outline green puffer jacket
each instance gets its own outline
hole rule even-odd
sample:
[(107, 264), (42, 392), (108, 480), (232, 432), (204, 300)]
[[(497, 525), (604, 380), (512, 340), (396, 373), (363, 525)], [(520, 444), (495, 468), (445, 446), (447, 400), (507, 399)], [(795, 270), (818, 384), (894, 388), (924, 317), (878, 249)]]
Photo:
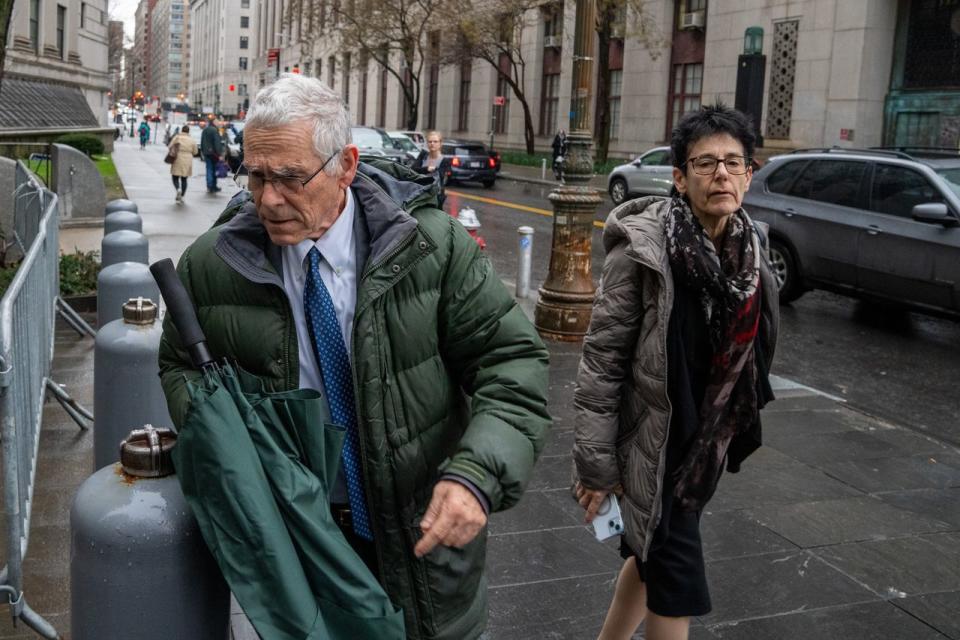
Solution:
[[(408, 638), (463, 640), (479, 636), (486, 622), (485, 530), (462, 550), (440, 546), (420, 560), (412, 550), (421, 533), (418, 526), (440, 474), (455, 474), (470, 480), (488, 496), (492, 510), (504, 510), (520, 500), (551, 421), (546, 409), (548, 353), (534, 329), (499, 280), (486, 257), (458, 222), (436, 207), (435, 182), (391, 163), (362, 164), (352, 187), (357, 202), (357, 232), (368, 239), (369, 254), (359, 283), (353, 334), (354, 377), (365, 479), (383, 586), (396, 606), (403, 608)], [(241, 367), (261, 378), (267, 392), (298, 388), (298, 346), (293, 317), (282, 284), (280, 249), (270, 242), (252, 203), (235, 198), (217, 223), (184, 252), (177, 269), (192, 298), (212, 354), (234, 359)], [(168, 317), (160, 349), (161, 378), (173, 420), (179, 427), (190, 404), (185, 382), (196, 375)]]

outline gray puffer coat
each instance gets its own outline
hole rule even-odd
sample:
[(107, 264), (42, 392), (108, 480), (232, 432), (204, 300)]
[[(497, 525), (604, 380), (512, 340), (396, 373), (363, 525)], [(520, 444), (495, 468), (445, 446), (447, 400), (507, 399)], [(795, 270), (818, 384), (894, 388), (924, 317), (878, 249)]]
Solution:
[[(667, 254), (663, 220), (669, 210), (669, 199), (649, 197), (628, 202), (611, 211), (602, 234), (606, 257), (581, 360), (574, 399), (575, 413), (574, 471), (585, 488), (610, 490), (620, 484), (625, 492), (620, 499), (627, 544), (645, 560), (660, 514), (671, 406), (667, 388), (667, 330), (673, 302), (674, 284)], [(761, 335), (765, 340), (762, 350), (769, 369), (776, 343), (779, 317), (776, 283), (765, 258), (761, 262)], [(757, 223), (753, 223), (765, 251), (767, 242)]]

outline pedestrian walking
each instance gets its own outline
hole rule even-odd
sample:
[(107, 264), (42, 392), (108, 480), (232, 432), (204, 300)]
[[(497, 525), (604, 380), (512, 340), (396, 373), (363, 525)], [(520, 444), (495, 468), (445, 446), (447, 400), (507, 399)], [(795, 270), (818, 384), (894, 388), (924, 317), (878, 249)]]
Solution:
[(609, 493), (620, 495), (624, 525), (621, 553), (625, 558), (600, 639), (628, 639), (645, 620), (647, 637), (655, 640), (687, 638), (690, 616), (703, 616), (711, 610), (699, 528), (701, 512), (714, 493), (724, 466), (733, 473), (760, 444), (760, 409), (773, 397), (768, 378), (778, 331), (778, 290), (767, 259), (766, 231), (751, 220), (740, 204), (750, 185), (755, 138), (746, 115), (718, 103), (683, 118), (672, 133), (674, 195), (668, 199), (649, 197), (631, 201), (612, 210), (604, 229), (605, 264), (584, 346), (574, 395), (576, 495), (590, 522)]
[[(262, 393), (317, 390), (330, 411), (311, 415), (298, 427), (311, 433), (331, 422), (347, 432), (326, 510), (306, 515), (320, 525), (331, 520), (403, 615), (407, 638), (478, 638), (487, 619), (484, 575), (487, 514), (515, 506), (525, 489), (551, 420), (546, 410), (547, 352), (534, 328), (500, 281), (474, 240), (437, 207), (437, 183), (413, 178), (405, 167), (386, 161), (358, 162), (358, 147), (351, 143), (349, 114), (340, 98), (318, 79), (287, 73), (258, 93), (247, 114), (244, 149), (249, 191), (236, 195), (215, 226), (186, 249), (177, 268), (191, 296), (212, 353), (257, 376)], [(171, 324), (165, 323), (160, 355), (162, 381), (174, 423), (181, 428), (191, 408), (191, 386), (200, 378)], [(227, 533), (248, 543), (250, 558), (271, 557), (256, 530), (283, 523), (251, 521), (244, 529)], [(211, 482), (236, 482), (241, 493), (247, 479), (219, 473), (216, 456), (202, 459)], [(286, 597), (263, 588), (262, 598)], [(257, 580), (252, 570), (241, 579)]]
[(564, 176), (563, 171), (564, 167), (564, 163), (568, 148), (568, 142), (565, 130), (560, 128), (552, 141), (553, 159), (552, 166), (556, 181), (564, 183)]
[(171, 167), (171, 174), (176, 193), (175, 199), (176, 203), (182, 203), (187, 187), (187, 178), (193, 174), (193, 158), (199, 155), (199, 148), (197, 144), (189, 134), (189, 125), (183, 125), (179, 133), (173, 136), (168, 147), (168, 158), (172, 158)]
[(217, 183), (217, 168), (223, 153), (223, 142), (217, 127), (205, 119), (201, 119), (199, 124), (202, 130), (200, 148), (201, 156), (204, 161), (206, 170), (206, 184), (208, 193), (215, 193), (222, 190)]
[(141, 123), (138, 129), (139, 140), (140, 146), (140, 150), (144, 150), (147, 143), (149, 139), (150, 133), (150, 127), (145, 119)]
[(440, 202), (441, 208), (445, 200), (445, 184), (451, 170), (450, 165), (450, 159), (444, 156), (442, 152), (442, 134), (436, 130), (431, 130), (426, 133), (426, 149), (421, 150), (412, 168), (419, 173), (433, 176), (437, 181), (439, 186)]

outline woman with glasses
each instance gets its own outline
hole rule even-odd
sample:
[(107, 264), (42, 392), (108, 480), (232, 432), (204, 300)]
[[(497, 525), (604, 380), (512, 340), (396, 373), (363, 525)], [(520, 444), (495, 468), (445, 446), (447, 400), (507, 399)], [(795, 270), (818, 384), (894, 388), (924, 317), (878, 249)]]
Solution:
[(615, 593), (599, 638), (630, 638), (644, 620), (648, 640), (686, 639), (691, 616), (703, 616), (711, 610), (699, 528), (700, 515), (715, 491), (724, 466), (732, 473), (760, 444), (760, 409), (773, 397), (768, 380), (778, 329), (777, 289), (767, 261), (766, 237), (740, 205), (750, 184), (755, 137), (747, 117), (719, 103), (684, 117), (672, 133), (674, 193), (671, 199), (651, 197), (630, 201), (612, 211), (604, 229), (605, 262), (579, 370), (575, 395), (575, 494), (591, 522), (608, 493), (619, 497), (624, 523), (621, 553), (626, 560), (618, 577)]

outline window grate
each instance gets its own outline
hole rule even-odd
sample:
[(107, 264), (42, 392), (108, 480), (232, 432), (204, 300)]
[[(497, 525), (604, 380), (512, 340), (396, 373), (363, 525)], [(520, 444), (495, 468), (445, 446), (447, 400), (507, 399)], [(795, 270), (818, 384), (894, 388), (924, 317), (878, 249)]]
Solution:
[(773, 139), (789, 139), (792, 114), (792, 103), (794, 93), (797, 43), (799, 20), (775, 23), (770, 87), (768, 101), (766, 137)]

